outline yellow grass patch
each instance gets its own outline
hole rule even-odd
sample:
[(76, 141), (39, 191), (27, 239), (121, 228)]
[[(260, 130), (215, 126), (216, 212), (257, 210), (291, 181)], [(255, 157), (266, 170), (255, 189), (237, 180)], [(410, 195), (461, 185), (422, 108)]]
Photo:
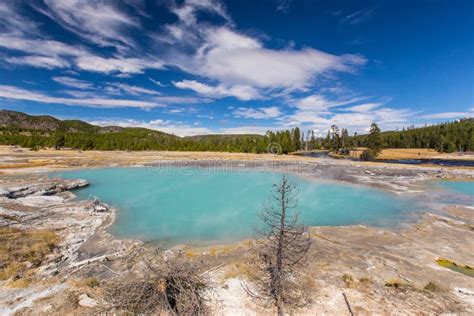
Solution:
[(252, 274), (250, 270), (250, 268), (247, 263), (243, 262), (241, 263), (235, 263), (228, 267), (222, 277), (222, 281), (224, 281), (229, 279), (243, 277), (248, 279), (251, 275)]
[(40, 230), (28, 231), (11, 228), (0, 228), (0, 261), (1, 265), (0, 274), (0, 280), (6, 280), (14, 276), (19, 276), (25, 273), (29, 262), (33, 268), (39, 266), (47, 254), (51, 253), (59, 241), (59, 237), (54, 232), (45, 230)]
[(0, 169), (20, 169), (25, 168), (40, 167), (47, 166), (51, 164), (51, 162), (29, 162), (25, 163), (15, 163), (0, 165)]
[(449, 154), (442, 154), (435, 150), (431, 149), (417, 148), (404, 149), (392, 148), (388, 148), (390, 149), (385, 149), (379, 154), (378, 159), (428, 159), (439, 158), (443, 156), (449, 156)]

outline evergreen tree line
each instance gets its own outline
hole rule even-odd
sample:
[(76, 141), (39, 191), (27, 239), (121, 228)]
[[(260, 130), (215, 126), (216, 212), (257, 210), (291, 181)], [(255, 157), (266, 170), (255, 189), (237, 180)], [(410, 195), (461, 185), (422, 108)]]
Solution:
[(268, 152), (272, 144), (278, 144), (274, 153), (285, 154), (301, 149), (302, 139), (298, 128), (275, 132), (269, 132), (265, 135), (207, 135), (192, 137), (181, 137), (141, 128), (125, 128), (118, 131), (108, 132), (64, 132), (59, 130), (54, 132), (10, 128), (2, 127), (0, 131), (0, 145), (17, 145), (23, 147), (35, 149), (44, 148), (70, 148), (80, 150), (126, 150), (135, 151), (158, 150), (181, 151), (214, 151), (229, 152), (262, 153)]
[[(434, 149), (440, 152), (451, 152), (458, 151), (462, 152), (469, 151), (474, 151), (474, 118), (467, 118), (456, 121), (418, 128), (411, 127), (400, 131), (389, 131), (380, 133), (381, 148), (425, 148)], [(369, 147), (370, 143), (370, 134), (366, 135), (357, 135), (350, 137), (348, 141), (353, 147)]]
[(469, 151), (474, 151), (474, 118), (467, 118), (456, 121), (418, 128), (412, 127), (402, 129), (402, 131), (391, 131), (381, 132), (377, 124), (373, 123), (370, 128), (370, 132), (365, 135), (359, 135), (355, 132), (353, 136), (349, 136), (348, 130), (344, 128), (340, 129), (335, 125), (331, 126), (327, 133), (326, 137), (321, 138), (314, 137), (314, 131), (308, 131), (304, 144), (306, 150), (324, 149), (343, 154), (348, 153), (350, 149), (361, 147), (374, 148), (378, 151), (384, 148), (427, 148), (434, 149), (440, 152)]
[[(401, 131), (393, 131), (381, 132), (377, 125), (372, 124), (370, 134), (349, 136), (348, 130), (344, 128), (340, 129), (335, 125), (331, 126), (326, 137), (316, 137), (313, 131), (303, 132), (297, 127), (290, 130), (276, 131), (269, 131), (264, 135), (207, 135), (191, 137), (181, 137), (142, 128), (125, 128), (114, 131), (107, 131), (92, 128), (75, 132), (66, 132), (62, 129), (52, 131), (22, 129), (11, 127), (0, 127), (0, 144), (7, 145), (17, 145), (33, 149), (51, 147), (59, 149), (64, 147), (81, 150), (129, 150), (133, 151), (152, 150), (191, 151), (209, 151), (259, 153), (269, 152), (286, 154), (300, 150), (307, 150), (324, 149), (346, 155), (350, 149), (360, 147), (375, 148), (375, 153), (383, 148), (430, 148), (443, 152), (466, 151), (474, 151), (474, 119), (469, 118), (420, 128), (408, 128)], [(374, 133), (380, 136), (371, 137)]]

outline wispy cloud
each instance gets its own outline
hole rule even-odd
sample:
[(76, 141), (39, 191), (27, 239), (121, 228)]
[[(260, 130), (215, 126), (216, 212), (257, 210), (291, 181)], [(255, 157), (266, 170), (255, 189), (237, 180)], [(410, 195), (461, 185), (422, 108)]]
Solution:
[(334, 107), (351, 104), (367, 99), (367, 97), (355, 97), (345, 98), (334, 100), (329, 100), (325, 95), (319, 94), (313, 94), (297, 100), (293, 100), (296, 106), (300, 110), (305, 110), (324, 113), (329, 109)]
[(174, 86), (181, 89), (189, 89), (194, 91), (201, 95), (214, 98), (220, 98), (232, 96), (237, 98), (241, 100), (261, 99), (262, 97), (256, 89), (252, 87), (239, 85), (229, 86), (222, 84), (215, 86), (208, 85), (194, 80), (185, 80), (178, 82), (173, 82)]
[(66, 68), (70, 66), (69, 62), (65, 59), (60, 57), (40, 56), (25, 56), (23, 57), (9, 57), (5, 58), (5, 61), (10, 64), (14, 64), (18, 65), (29, 66), (37, 68), (53, 69), (56, 68)]
[(379, 103), (369, 103), (361, 104), (347, 108), (344, 109), (344, 110), (352, 112), (369, 112), (381, 106), (384, 103), (377, 102)]
[(131, 85), (123, 83), (110, 83), (107, 85), (115, 90), (112, 91), (118, 93), (123, 92), (127, 94), (137, 96), (142, 95), (160, 95), (162, 94), (158, 91), (144, 88), (139, 86)]
[(54, 81), (66, 86), (78, 89), (89, 89), (93, 87), (94, 85), (93, 83), (86, 81), (77, 79), (72, 77), (57, 76), (52, 78)]
[(105, 58), (91, 53), (86, 48), (73, 46), (52, 40), (33, 39), (29, 39), (10, 34), (0, 34), (0, 47), (29, 54), (30, 55), (19, 57), (7, 57), (6, 61), (11, 64), (26, 65), (50, 69), (55, 68), (65, 68), (73, 65), (81, 70), (110, 74), (115, 73), (136, 74), (141, 73), (146, 69), (164, 69), (163, 63), (158, 60), (153, 60), (145, 58), (136, 58), (119, 57)]
[(160, 87), (166, 87), (166, 85), (162, 84), (159, 80), (155, 80), (155, 79), (149, 77), (148, 79), (156, 85)]
[(88, 122), (95, 125), (104, 126), (110, 126), (135, 127), (141, 127), (161, 131), (163, 132), (180, 136), (189, 136), (207, 134), (211, 134), (212, 132), (209, 128), (193, 125), (195, 124), (189, 124), (182, 122), (175, 122), (167, 120), (158, 119), (147, 121), (143, 120), (129, 119), (124, 119), (118, 118), (116, 119), (88, 120)]
[(132, 37), (126, 35), (130, 28), (137, 29), (141, 27), (139, 20), (123, 12), (116, 6), (114, 2), (108, 3), (103, 1), (93, 0), (82, 1), (44, 0), (45, 6), (36, 6), (35, 8), (40, 12), (48, 16), (64, 28), (89, 41), (102, 46), (113, 46), (120, 50), (127, 48), (134, 47), (135, 43)]
[(411, 122), (415, 113), (408, 109), (395, 109), (387, 106), (382, 102), (372, 102), (360, 103), (370, 98), (358, 96), (334, 99), (328, 99), (325, 95), (315, 94), (293, 101), (296, 108), (292, 114), (283, 117), (282, 121), (291, 126), (302, 126), (314, 130), (318, 129), (322, 131), (327, 130), (333, 124), (349, 129), (352, 132), (366, 132), (372, 122), (377, 122), (384, 129), (394, 129), (401, 125)]
[[(71, 1), (45, 0), (44, 5), (35, 3), (33, 6), (37, 12), (44, 14), (66, 30), (75, 34), (90, 44), (115, 48), (112, 52), (107, 54), (101, 49), (102, 56), (90, 49), (90, 45), (69, 45), (40, 36), (32, 36), (27, 31), (12, 32), (0, 35), (0, 46), (10, 50), (19, 51), (29, 55), (20, 57), (8, 55), (10, 64), (23, 65), (32, 65), (49, 69), (70, 67), (75, 69), (119, 76), (128, 76), (142, 73), (147, 69), (165, 69), (169, 67), (175, 67), (187, 73), (198, 76), (216, 84), (212, 85), (192, 80), (182, 81), (180, 85), (213, 98), (234, 96), (242, 100), (260, 99), (267, 88), (278, 94), (278, 89), (288, 91), (309, 89), (318, 77), (338, 72), (352, 72), (365, 64), (366, 60), (363, 56), (348, 54), (335, 55), (313, 48), (296, 49), (292, 48), (277, 49), (268, 47), (257, 37), (242, 33), (237, 30), (224, 4), (216, 0), (187, 0), (179, 4), (172, 2), (169, 9), (177, 18), (176, 22), (165, 25), (162, 33), (144, 34), (150, 39), (159, 42), (146, 46), (134, 40), (131, 33), (144, 29), (139, 17), (143, 16), (143, 7), (126, 3), (119, 5), (115, 2), (93, 1)], [(214, 16), (213, 22), (201, 21), (203, 12)], [(281, 9), (286, 9), (291, 1), (285, 0), (278, 2)], [(360, 14), (350, 16), (353, 20)]]
[(22, 35), (10, 33), (0, 34), (0, 46), (7, 49), (26, 53), (30, 53), (36, 56), (45, 56), (52, 57), (61, 56), (65, 57), (76, 56), (83, 56), (88, 54), (87, 50), (79, 46), (73, 46), (54, 40), (34, 39), (24, 38)]
[(239, 107), (233, 111), (233, 115), (236, 117), (248, 118), (255, 119), (270, 119), (279, 117), (283, 114), (282, 113), (278, 107), (251, 108)]
[(212, 99), (197, 97), (176, 96), (159, 96), (157, 97), (153, 97), (153, 101), (154, 100), (161, 103), (170, 104), (193, 104), (204, 103), (208, 103), (212, 102)]
[(118, 72), (128, 74), (134, 74), (143, 73), (144, 69), (148, 68), (153, 69), (161, 69), (164, 67), (162, 62), (136, 58), (105, 58), (97, 56), (91, 55), (81, 56), (76, 59), (76, 66), (84, 70), (95, 72), (104, 73), (111, 73)]
[(223, 128), (217, 131), (215, 131), (215, 133), (224, 134), (255, 134), (264, 135), (267, 131), (272, 130), (284, 129), (282, 128), (284, 127), (279, 128), (274, 126), (269, 125), (269, 126), (246, 125), (245, 125), (243, 126), (233, 127)]
[(473, 117), (474, 115), (474, 108), (472, 109), (471, 109), (467, 112), (446, 112), (430, 114), (422, 115), (421, 118), (426, 119), (456, 119), (469, 117)]
[(284, 12), (282, 13), (287, 13), (289, 10), (292, 0), (277, 0), (277, 8), (276, 6), (277, 11)]
[(367, 9), (362, 9), (349, 14), (341, 18), (340, 20), (342, 23), (346, 23), (354, 25), (359, 24), (365, 21), (374, 15), (375, 11), (375, 9), (371, 8), (365, 8)]
[[(266, 47), (258, 37), (248, 35), (238, 31), (234, 26), (221, 6), (216, 6), (214, 1), (204, 1), (207, 5), (197, 6), (195, 1), (185, 1), (184, 5), (176, 5), (173, 10), (179, 20), (175, 23), (166, 25), (164, 33), (154, 35), (155, 40), (162, 42), (162, 47), (168, 45), (174, 54), (162, 57), (165, 63), (178, 68), (188, 73), (199, 76), (228, 87), (237, 86), (247, 86), (257, 89), (306, 89), (314, 83), (317, 77), (334, 72), (352, 72), (365, 64), (367, 60), (362, 56), (351, 54), (334, 55), (313, 48), (295, 49), (291, 48), (279, 49)], [(204, 10), (220, 16), (224, 18), (224, 23), (220, 25), (211, 24), (199, 21), (196, 14)], [(217, 10), (207, 4), (213, 2)]]
[(24, 89), (12, 86), (0, 85), (0, 98), (16, 100), (32, 101), (34, 102), (55, 104), (74, 105), (109, 108), (122, 107), (130, 107), (146, 109), (163, 106), (154, 102), (123, 99), (117, 99), (96, 97), (92, 98), (67, 98), (50, 96), (45, 94)]
[(38, 32), (38, 23), (25, 18), (25, 16), (19, 12), (18, 7), (19, 2), (9, 1), (0, 2), (0, 16), (2, 17), (0, 20), (0, 29), (5, 33), (27, 33), (31, 35), (36, 35)]

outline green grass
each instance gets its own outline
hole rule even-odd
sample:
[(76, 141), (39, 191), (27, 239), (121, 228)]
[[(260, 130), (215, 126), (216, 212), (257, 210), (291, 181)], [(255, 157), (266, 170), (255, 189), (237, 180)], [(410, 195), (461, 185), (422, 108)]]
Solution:
[(447, 268), (451, 270), (465, 275), (470, 277), (474, 277), (474, 268), (471, 267), (467, 265), (460, 265), (450, 260), (441, 258), (436, 261), (438, 265), (442, 267)]

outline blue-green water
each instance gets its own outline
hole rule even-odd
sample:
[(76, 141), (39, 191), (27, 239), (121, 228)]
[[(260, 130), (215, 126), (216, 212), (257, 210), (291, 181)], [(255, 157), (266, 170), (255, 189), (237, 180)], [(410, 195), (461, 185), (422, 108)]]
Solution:
[(474, 202), (474, 190), (474, 182), (468, 181), (438, 181), (437, 184), (438, 185), (443, 188), (453, 192), (462, 194), (471, 197), (471, 201), (473, 201)]
[[(215, 171), (207, 172), (194, 168), (179, 169), (169, 168), (160, 172), (153, 172), (147, 168), (108, 168), (73, 171), (54, 175), (66, 178), (82, 178), (90, 181), (90, 186), (77, 191), (79, 198), (87, 198), (91, 194), (97, 196), (100, 200), (117, 207), (119, 211), (118, 219), (111, 228), (111, 232), (120, 237), (128, 237), (159, 241), (167, 244), (190, 243), (229, 242), (252, 236), (259, 222), (257, 215), (265, 201), (269, 200), (273, 184), (279, 182), (282, 174), (256, 171)], [(418, 206), (413, 200), (406, 197), (400, 197), (381, 191), (360, 186), (333, 182), (326, 182), (289, 175), (288, 176), (298, 187), (298, 209), (301, 213), (301, 220), (306, 225), (337, 225), (364, 224), (382, 226), (394, 226), (402, 222), (407, 222)]]

